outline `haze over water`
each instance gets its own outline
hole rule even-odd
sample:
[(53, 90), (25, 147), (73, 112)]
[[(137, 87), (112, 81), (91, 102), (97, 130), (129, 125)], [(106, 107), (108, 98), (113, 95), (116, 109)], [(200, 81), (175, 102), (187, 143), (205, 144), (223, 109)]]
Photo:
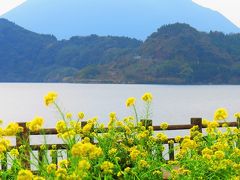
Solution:
[(152, 114), (153, 124), (157, 125), (163, 122), (167, 122), (170, 124), (180, 124), (189, 123), (191, 117), (201, 117), (211, 119), (216, 108), (223, 107), (227, 108), (229, 110), (230, 120), (233, 121), (235, 119), (231, 116), (236, 112), (240, 111), (240, 102), (239, 98), (240, 92), (240, 86), (215, 86), (211, 85), (207, 86), (194, 86), (154, 85), (140, 85), (96, 84), (70, 84), (24, 83), (4, 83), (0, 85), (0, 119), (4, 119), (4, 124), (11, 121), (21, 122), (22, 121), (29, 121), (36, 115), (44, 117), (45, 121), (45, 127), (54, 127), (56, 122), (60, 117), (58, 113), (51, 107), (46, 107), (43, 102), (44, 95), (49, 91), (55, 91), (59, 93), (58, 101), (64, 112), (71, 112), (76, 116), (79, 111), (85, 112), (87, 118), (97, 116), (100, 122), (108, 123), (108, 114), (113, 111), (118, 113), (117, 114), (120, 120), (123, 116), (133, 115), (132, 110), (125, 107), (125, 100), (129, 97), (133, 96), (137, 98), (137, 108), (141, 116), (143, 108), (141, 97), (144, 92), (151, 92), (153, 95)]

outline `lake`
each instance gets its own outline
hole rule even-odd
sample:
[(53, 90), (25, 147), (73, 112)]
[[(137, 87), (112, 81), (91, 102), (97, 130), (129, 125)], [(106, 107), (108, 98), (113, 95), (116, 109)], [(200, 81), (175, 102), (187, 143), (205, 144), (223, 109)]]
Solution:
[[(170, 124), (178, 124), (189, 123), (191, 117), (201, 117), (211, 119), (216, 108), (223, 107), (228, 108), (230, 116), (234, 113), (240, 111), (240, 86), (224, 85), (200, 85), (136, 85), (114, 84), (85, 84), (41, 83), (0, 83), (0, 119), (4, 119), (4, 124), (11, 121), (21, 122), (30, 120), (36, 115), (44, 117), (46, 127), (54, 127), (56, 122), (60, 117), (53, 107), (46, 107), (43, 103), (43, 96), (49, 91), (56, 91), (59, 95), (58, 101), (64, 112), (71, 112), (76, 115), (80, 111), (85, 112), (87, 118), (97, 116), (100, 122), (108, 123), (108, 114), (113, 111), (117, 113), (119, 119), (132, 114), (132, 110), (125, 107), (125, 100), (129, 97), (133, 96), (137, 98), (137, 107), (140, 115), (143, 111), (144, 107), (142, 103), (141, 97), (144, 92), (150, 92), (153, 94), (152, 113), (153, 124), (157, 125), (164, 121)], [(230, 120), (234, 120), (232, 116), (230, 118)]]
[[(100, 122), (107, 124), (108, 120), (108, 114), (111, 112), (116, 112), (119, 119), (133, 114), (132, 110), (125, 107), (125, 102), (128, 97), (136, 97), (137, 108), (139, 112), (139, 115), (143, 114), (144, 106), (141, 97), (145, 92), (149, 92), (153, 93), (152, 112), (153, 125), (158, 125), (162, 122), (167, 122), (170, 124), (190, 124), (190, 117), (199, 117), (211, 119), (216, 108), (223, 107), (228, 109), (230, 116), (229, 120), (234, 122), (233, 113), (240, 111), (240, 99), (238, 98), (240, 93), (240, 86), (217, 86), (209, 85), (205, 86), (181, 85), (146, 85), (112, 84), (74, 84), (52, 83), (0, 83), (0, 119), (4, 120), (3, 126), (12, 121), (19, 122), (23, 122), (30, 121), (35, 115), (44, 117), (45, 121), (45, 127), (51, 128), (55, 127), (56, 122), (61, 118), (53, 107), (47, 107), (44, 105), (43, 98), (48, 91), (54, 91), (58, 92), (58, 103), (64, 112), (70, 112), (76, 116), (79, 111), (85, 111), (86, 119), (97, 116)], [(185, 130), (179, 130), (177, 131), (167, 131), (166, 134), (170, 137), (174, 137), (177, 135), (185, 135), (189, 132)], [(40, 144), (44, 142), (43, 137), (35, 136), (31, 136), (30, 140), (32, 144)], [(48, 143), (62, 143), (61, 139), (56, 139), (56, 136), (47, 136)], [(15, 138), (10, 138), (13, 144), (15, 144)]]

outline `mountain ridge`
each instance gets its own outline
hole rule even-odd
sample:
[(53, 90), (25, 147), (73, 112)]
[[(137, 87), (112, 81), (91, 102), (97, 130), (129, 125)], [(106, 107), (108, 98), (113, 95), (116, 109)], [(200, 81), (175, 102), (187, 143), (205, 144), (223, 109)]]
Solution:
[(187, 24), (179, 23), (165, 25), (161, 27), (144, 41), (126, 37), (106, 36), (91, 35), (86, 37), (80, 36), (73, 37), (68, 40), (57, 40), (55, 36), (38, 34), (25, 29), (7, 20), (0, 19), (0, 71), (2, 74), (0, 77), (0, 82), (72, 82), (77, 83), (81, 82), (90, 83), (141, 83), (164, 84), (240, 84), (240, 34), (226, 34), (219, 32), (201, 32)]

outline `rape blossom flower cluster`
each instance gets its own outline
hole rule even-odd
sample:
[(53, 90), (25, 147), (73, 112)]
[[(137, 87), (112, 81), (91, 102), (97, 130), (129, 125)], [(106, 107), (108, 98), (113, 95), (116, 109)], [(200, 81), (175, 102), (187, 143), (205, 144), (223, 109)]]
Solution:
[(131, 97), (127, 99), (126, 102), (126, 107), (130, 107), (136, 104), (135, 103), (136, 99), (133, 97)]
[(44, 102), (46, 106), (48, 106), (55, 102), (56, 98), (57, 100), (58, 94), (56, 92), (52, 91), (53, 92), (47, 92), (49, 93), (45, 96), (44, 97)]
[(224, 108), (220, 108), (216, 110), (214, 114), (214, 120), (218, 120), (219, 121), (227, 119), (228, 115), (227, 110)]
[(34, 119), (26, 124), (27, 128), (31, 129), (30, 130), (30, 131), (35, 132), (39, 131), (42, 127), (44, 122), (44, 119), (42, 117), (36, 116)]
[(146, 93), (142, 96), (142, 100), (146, 102), (151, 102), (153, 98), (152, 94), (148, 92)]

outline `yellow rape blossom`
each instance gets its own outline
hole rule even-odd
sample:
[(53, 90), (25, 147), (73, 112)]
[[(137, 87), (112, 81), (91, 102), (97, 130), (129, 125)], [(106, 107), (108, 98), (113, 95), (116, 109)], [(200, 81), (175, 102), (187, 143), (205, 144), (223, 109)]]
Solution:
[(223, 120), (224, 120), (228, 117), (228, 113), (226, 109), (224, 108), (220, 108), (216, 110), (214, 114), (214, 120), (220, 120), (218, 121)]
[(72, 114), (68, 112), (67, 114), (66, 112), (66, 117), (67, 119), (71, 119), (72, 118)]
[(34, 176), (33, 180), (45, 180), (45, 178), (43, 177), (38, 176)]
[(117, 121), (116, 124), (116, 126), (121, 127), (125, 126), (124, 125), (122, 121)]
[(84, 140), (83, 138), (81, 142), (84, 143), (90, 143), (90, 138), (88, 137), (84, 137)]
[(210, 134), (210, 133), (214, 131), (215, 128), (219, 127), (219, 123), (215, 120), (213, 121), (212, 121), (208, 123), (206, 131)]
[(43, 177), (38, 176), (34, 176), (33, 180), (45, 180), (45, 178)]
[(58, 163), (58, 166), (61, 168), (67, 168), (69, 164), (69, 161), (66, 159), (62, 160), (61, 159)]
[(134, 149), (132, 150), (131, 150), (130, 154), (131, 160), (135, 161), (139, 156), (141, 152), (139, 150), (135, 149)]
[(55, 173), (55, 175), (57, 178), (64, 179), (67, 177), (67, 170), (63, 168), (61, 168), (57, 169), (57, 171)]
[(124, 172), (128, 173), (132, 170), (131, 169), (130, 167), (126, 167), (124, 170)]
[(85, 178), (86, 176), (86, 172), (81, 172), (81, 178), (79, 177), (80, 176), (75, 173), (75, 172), (72, 174), (67, 176), (66, 179), (67, 180), (81, 180)]
[(71, 140), (69, 139), (75, 138), (73, 137), (77, 134), (76, 133), (74, 130), (71, 130), (67, 131), (63, 133), (58, 134), (58, 137), (60, 137), (66, 140)]
[(158, 133), (156, 137), (157, 139), (158, 140), (159, 140), (163, 142), (167, 141), (168, 139), (168, 137), (163, 133)]
[(19, 129), (19, 127), (18, 123), (12, 122), (8, 124), (8, 125), (4, 130), (4, 134), (7, 136), (15, 136), (17, 133)]
[(208, 125), (208, 127), (212, 128), (216, 128), (219, 127), (219, 123), (216, 121), (211, 121)]
[(146, 162), (148, 161), (142, 160), (141, 159), (138, 163), (138, 165), (142, 168), (148, 168), (149, 166), (150, 165)]
[(179, 169), (172, 170), (173, 174), (183, 175), (187, 176), (185, 175), (192, 173), (188, 170), (183, 168), (179, 168)]
[(41, 117), (37, 116), (31, 121), (29, 123), (28, 121), (26, 125), (29, 130), (33, 132), (39, 131), (42, 127), (44, 122), (44, 119)]
[(57, 122), (56, 125), (56, 129), (58, 133), (63, 133), (67, 131), (67, 125), (64, 120), (61, 120)]
[(207, 159), (210, 159), (211, 158), (213, 154), (213, 150), (210, 149), (206, 147), (206, 149), (205, 147), (202, 151), (202, 156)]
[(152, 174), (154, 175), (161, 176), (162, 175), (162, 171), (156, 170), (155, 171), (154, 170)]
[(48, 174), (55, 172), (57, 168), (56, 164), (50, 164), (47, 166), (47, 170)]
[(214, 156), (218, 159), (223, 159), (225, 155), (226, 154), (222, 151), (216, 151), (214, 154)]
[(168, 123), (164, 122), (160, 124), (160, 128), (164, 130), (166, 130), (168, 127)]
[(207, 126), (210, 121), (206, 119), (203, 119), (202, 121), (202, 125)]
[(224, 151), (229, 149), (230, 148), (228, 143), (226, 142), (224, 142), (224, 140), (220, 142), (216, 142), (211, 148), (214, 150), (219, 150)]
[(109, 153), (110, 156), (112, 156), (116, 154), (117, 153), (117, 149), (115, 148), (111, 148), (108, 153)]
[(103, 153), (101, 148), (96, 146), (97, 145), (94, 145), (90, 143), (84, 143), (80, 142), (75, 144), (74, 144), (71, 151), (72, 153), (72, 155), (82, 157), (87, 157), (91, 159), (94, 159), (100, 157)]
[(182, 149), (184, 150), (191, 149), (195, 149), (197, 146), (197, 144), (194, 140), (188, 139), (185, 138), (185, 140), (184, 138), (181, 144)]
[(213, 150), (210, 149), (206, 147), (206, 149), (205, 147), (202, 151), (202, 155), (209, 154), (209, 155), (213, 155)]
[(33, 179), (33, 175), (31, 171), (29, 170), (23, 170), (23, 169), (18, 172), (17, 180), (32, 180)]
[(57, 100), (58, 94), (57, 93), (52, 91), (53, 92), (47, 92), (49, 93), (45, 96), (44, 97), (44, 101), (46, 106), (48, 106), (55, 102), (56, 98)]
[(223, 127), (227, 128), (229, 125), (227, 123), (223, 123), (222, 126)]
[(135, 103), (136, 99), (133, 97), (129, 97), (126, 101), (126, 107), (130, 107), (134, 105), (135, 105)]
[(10, 152), (10, 154), (11, 156), (16, 158), (17, 157), (19, 156), (19, 153), (17, 149), (12, 149)]
[(235, 157), (240, 157), (240, 149), (239, 148), (235, 148), (232, 154), (234, 158)]
[(89, 161), (85, 159), (84, 159), (80, 161), (79, 160), (78, 166), (79, 170), (89, 170), (91, 167), (91, 165)]
[(92, 129), (94, 125), (92, 122), (88, 122), (82, 129), (83, 134), (86, 134), (84, 135), (91, 133)]
[(116, 119), (116, 112), (111, 112), (109, 115), (110, 119)]
[(3, 128), (0, 127), (0, 136), (1, 138), (4, 134), (5, 133)]
[(102, 173), (111, 174), (113, 173), (114, 164), (108, 161), (104, 161), (101, 165), (101, 170), (104, 172)]
[(153, 98), (151, 93), (147, 92), (143, 94), (145, 95), (142, 96), (142, 100), (146, 102), (151, 102)]
[(236, 113), (234, 115), (235, 118), (240, 118), (240, 112)]
[(6, 152), (7, 149), (10, 145), (10, 141), (8, 139), (0, 138), (0, 153)]
[(181, 141), (182, 137), (181, 136), (176, 136), (174, 139), (176, 143), (177, 141), (177, 143)]
[(78, 134), (80, 133), (81, 129), (81, 122), (77, 122), (72, 120), (73, 121), (70, 121), (71, 128)]
[(8, 149), (2, 144), (0, 144), (0, 154), (6, 151)]
[(80, 120), (84, 119), (85, 115), (84, 112), (80, 112), (78, 113), (78, 117)]
[(117, 177), (121, 177), (123, 174), (122, 170), (121, 172), (120, 170), (117, 174)]

